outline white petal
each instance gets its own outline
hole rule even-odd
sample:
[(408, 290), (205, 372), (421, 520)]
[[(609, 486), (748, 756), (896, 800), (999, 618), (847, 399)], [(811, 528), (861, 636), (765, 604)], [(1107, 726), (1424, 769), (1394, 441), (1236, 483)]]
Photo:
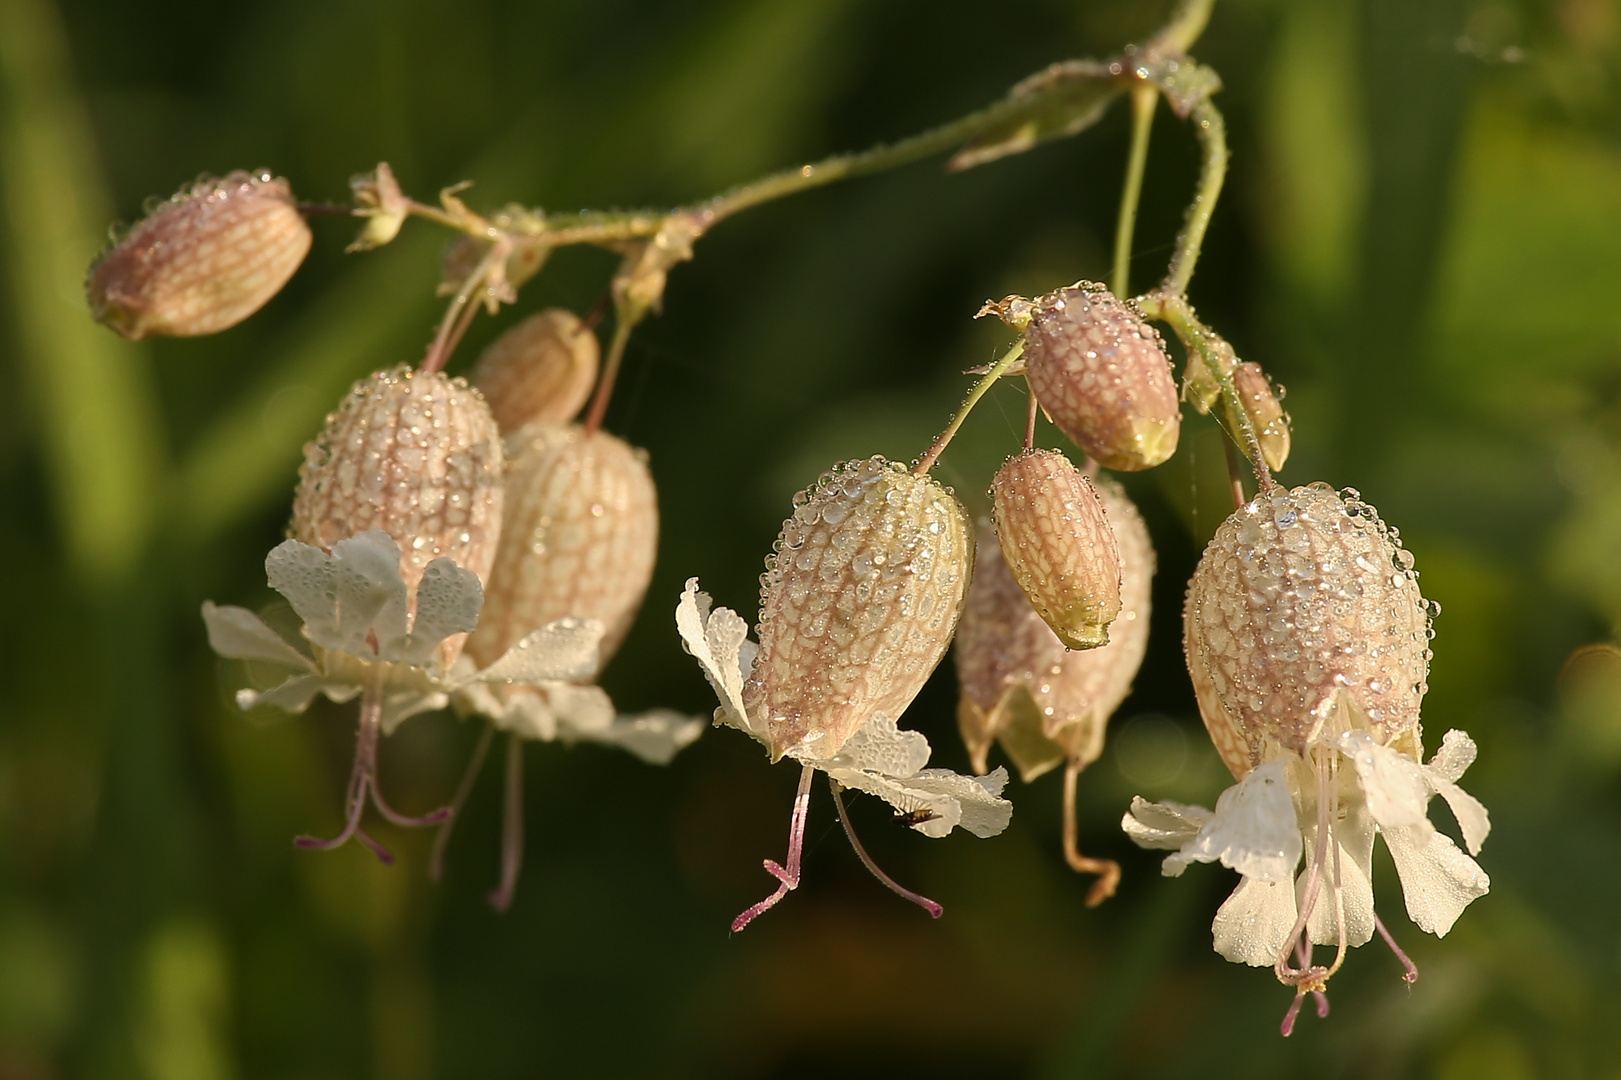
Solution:
[(1385, 829), (1383, 835), (1400, 877), (1409, 916), (1421, 929), (1440, 937), (1446, 935), (1465, 906), (1489, 890), (1489, 878), (1474, 860), (1460, 851), (1448, 837), (1432, 828), (1426, 830), (1406, 827)]
[(332, 559), (326, 552), (295, 540), (287, 540), (276, 546), (266, 557), (265, 567), (269, 585), (285, 597), (304, 624), (306, 636), (326, 648), (339, 648)]
[(1368, 809), (1375, 821), (1387, 828), (1419, 825), (1428, 821), (1425, 813), (1431, 790), (1419, 764), (1398, 751), (1375, 743), (1367, 731), (1358, 729), (1342, 734), (1339, 748), (1355, 765), (1360, 785), (1365, 795)]
[(553, 741), (557, 736), (557, 722), (547, 696), (537, 687), (519, 684), (493, 686), (475, 683), (462, 691), (470, 700), (479, 701), (474, 691), (475, 686), (487, 695), (489, 700), (478, 702), (478, 710), (491, 719), (497, 728), (517, 735), (521, 738), (537, 741)]
[[(844, 786), (874, 794), (903, 813), (921, 813), (928, 816), (911, 827), (930, 838), (941, 838), (960, 825), (977, 836), (986, 837), (998, 834), (1005, 829), (1011, 817), (1011, 803), (995, 795), (977, 779), (942, 770), (928, 770), (914, 777), (899, 779), (854, 769), (837, 768), (827, 770), (830, 777)], [(1005, 770), (991, 775), (992, 784), (1005, 783)]]
[(1289, 881), (1264, 881), (1245, 876), (1235, 890), (1219, 909), (1212, 926), (1215, 951), (1228, 960), (1253, 966), (1270, 966), (1275, 963), (1297, 918), (1294, 888)]
[[(931, 750), (926, 738), (920, 732), (899, 729), (893, 719), (876, 713), (845, 742), (836, 755), (826, 761), (828, 770), (835, 768), (855, 769), (905, 779), (916, 774), (928, 763)], [(820, 764), (819, 759), (811, 757), (812, 764)]]
[(201, 608), (210, 646), (218, 654), (227, 658), (265, 661), (297, 669), (313, 671), (313, 663), (288, 643), (251, 611), (237, 606), (218, 606), (206, 600)]
[(722, 607), (711, 609), (711, 597), (697, 589), (697, 577), (687, 581), (676, 611), (676, 623), (686, 651), (696, 659), (722, 704), (716, 719), (746, 732), (762, 742), (768, 741), (764, 724), (755, 723), (748, 715), (742, 699), (743, 683), (759, 647), (747, 639), (748, 624), (732, 610)]
[[(1344, 817), (1334, 828), (1334, 837), (1340, 850), (1339, 863), (1340, 896), (1348, 945), (1355, 947), (1369, 942), (1375, 930), (1371, 870), (1371, 855), (1375, 826), (1364, 806), (1348, 807)], [(1335, 863), (1331, 849), (1325, 860), (1323, 883), (1308, 921), (1308, 933), (1315, 944), (1337, 946), (1339, 935), (1332, 887)], [(1314, 823), (1302, 832), (1308, 863), (1297, 879), (1297, 903), (1304, 903), (1304, 890), (1315, 842)]]
[(532, 686), (555, 681), (571, 682), (591, 678), (599, 664), (599, 645), (605, 629), (599, 620), (571, 618), (557, 620), (530, 633), (506, 651), (489, 666), (472, 677), (476, 681), (492, 684), (516, 683)]
[(1221, 794), (1213, 815), (1202, 827), (1198, 835), (1177, 853), (1166, 858), (1163, 872), (1174, 877), (1181, 871), (1173, 868), (1191, 861), (1218, 861), (1250, 878), (1266, 881), (1292, 881), (1294, 868), (1302, 856), (1301, 835), (1287, 781), (1287, 761), (1278, 758), (1251, 771), (1244, 779)]
[(294, 713), (302, 713), (315, 697), (325, 689), (322, 678), (317, 674), (295, 675), (271, 690), (259, 692), (247, 689), (238, 690), (235, 696), (236, 703), (244, 712), (264, 704)]
[(1425, 768), (1432, 776), (1453, 783), (1458, 781), (1477, 756), (1477, 746), (1468, 734), (1460, 730), (1452, 729), (1445, 734), (1440, 747)]
[(608, 727), (578, 737), (623, 748), (649, 764), (667, 765), (679, 751), (697, 739), (707, 725), (706, 718), (689, 716), (669, 709), (655, 709), (644, 713), (616, 716)]
[(449, 704), (449, 694), (439, 691), (410, 688), (385, 693), (381, 719), (381, 730), (384, 735), (390, 735), (407, 719), (420, 713), (442, 709)]
[[(1128, 811), (1122, 818), (1121, 826), (1131, 840), (1145, 849), (1176, 850), (1192, 840), (1213, 814), (1206, 808), (1172, 802), (1151, 803), (1139, 796), (1135, 796)], [(1184, 863), (1179, 866), (1177, 873), (1186, 867)]]
[(399, 549), (393, 539), (383, 530), (369, 530), (334, 544), (332, 584), (337, 603), (337, 625), (339, 638), (352, 643), (343, 650), (359, 656), (370, 653), (368, 635), (375, 635), (378, 656), (397, 655), (406, 637), (409, 594), (401, 574)]
[(383, 657), (418, 665), (427, 664), (442, 641), (451, 635), (471, 632), (476, 628), (483, 601), (482, 585), (473, 570), (458, 566), (452, 559), (440, 557), (428, 563), (417, 591), (417, 611), (410, 631), (397, 655)]

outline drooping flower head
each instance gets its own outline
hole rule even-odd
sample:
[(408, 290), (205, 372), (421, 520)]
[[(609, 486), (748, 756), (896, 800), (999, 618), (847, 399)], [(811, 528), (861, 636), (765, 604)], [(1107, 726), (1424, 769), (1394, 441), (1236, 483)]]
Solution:
[(99, 258), (90, 270), (87, 289), (92, 316), (127, 338), (207, 335), (229, 328), (255, 312), (278, 293), (298, 268), (311, 247), (312, 235), (292, 196), (288, 182), (265, 172), (234, 171), (221, 178), (200, 180), (154, 208)]
[[(1236, 962), (1271, 966), (1298, 994), (1284, 1025), (1287, 1034), (1304, 993), (1320, 993), (1351, 948), (1384, 928), (1374, 914), (1370, 864), (1374, 836), (1382, 835), (1398, 869), (1409, 915), (1421, 929), (1444, 936), (1465, 906), (1490, 886), (1484, 871), (1426, 818), (1429, 799), (1439, 793), (1453, 811), (1470, 854), (1477, 853), (1490, 828), (1487, 813), (1455, 783), (1476, 754), (1474, 744), (1463, 732), (1448, 732), (1434, 758), (1423, 764), (1419, 708), (1426, 687), (1432, 607), (1421, 598), (1411, 555), (1359, 495), (1318, 485), (1265, 492), (1224, 522), (1203, 555), (1189, 588), (1184, 616), (1185, 650), (1202, 717), (1221, 756), (1240, 783), (1223, 794), (1214, 810), (1136, 800), (1122, 824), (1144, 846), (1177, 849), (1165, 864), (1166, 874), (1179, 874), (1190, 861), (1220, 861), (1241, 873), (1242, 882), (1217, 915), (1214, 928), (1216, 951)], [(1311, 962), (1312, 945), (1336, 946), (1335, 958), (1327, 967)], [(1307, 862), (1297, 881), (1294, 870), (1304, 852)]]
[(497, 338), (481, 355), (472, 381), (483, 392), (503, 433), (512, 433), (534, 419), (565, 423), (575, 418), (592, 391), (599, 369), (599, 347), (595, 334), (571, 311), (554, 307), (527, 317)]
[(1067, 862), (1078, 871), (1100, 874), (1087, 903), (1100, 903), (1115, 891), (1120, 869), (1114, 861), (1086, 857), (1078, 849), (1074, 791), (1078, 774), (1101, 754), (1107, 722), (1129, 693), (1147, 647), (1155, 555), (1145, 523), (1124, 490), (1112, 480), (1100, 479), (1094, 487), (1117, 546), (1121, 603), (1106, 645), (1086, 650), (1068, 650), (1026, 597), (1004, 559), (1004, 547), (988, 524), (982, 525), (973, 581), (956, 639), (955, 656), (962, 692), (957, 715), (974, 771), (984, 773), (991, 744), (999, 742), (1027, 783), (1065, 762), (1064, 847)]
[[(640, 607), (653, 572), (659, 531), (656, 491), (644, 454), (609, 433), (534, 419), (507, 434), (504, 522), (478, 629), (467, 642), (467, 655), (476, 663), (492, 662), (536, 629), (564, 620), (589, 620), (602, 628), (595, 665), (576, 679), (534, 683), (470, 684), (458, 698), (458, 707), (487, 716), (494, 726), (510, 732), (506, 828), (502, 882), (491, 900), (501, 910), (511, 901), (521, 861), (521, 740), (585, 740), (619, 746), (654, 764), (664, 764), (702, 732), (702, 721), (664, 708), (629, 716), (620, 715), (594, 679), (622, 642)], [(437, 852), (449, 840), (447, 822)], [(482, 764), (478, 753), (468, 776)]]
[(981, 313), (994, 313), (1023, 334), (1023, 372), (1040, 405), (1061, 431), (1106, 468), (1122, 471), (1144, 470), (1164, 462), (1174, 453), (1179, 440), (1180, 410), (1177, 388), (1161, 337), (1132, 304), (1118, 299), (1102, 284), (1084, 281), (1031, 300), (1014, 296), (986, 306)]
[[(941, 837), (959, 825), (982, 837), (1005, 829), (1012, 807), (999, 797), (1006, 772), (976, 779), (925, 768), (930, 752), (925, 737), (895, 724), (945, 653), (965, 600), (973, 549), (971, 524), (959, 501), (930, 477), (875, 457), (841, 464), (795, 498), (795, 512), (784, 524), (762, 581), (758, 647), (747, 639), (747, 624), (728, 608), (714, 608), (691, 579), (676, 614), (686, 648), (698, 659), (722, 703), (715, 720), (745, 731), (765, 745), (773, 761), (790, 756), (803, 764), (786, 868), (768, 860), (765, 867), (782, 883), (774, 894), (733, 921), (736, 931), (796, 887), (810, 783), (816, 769), (829, 773), (841, 819), (848, 825), (839, 791), (847, 786), (878, 795), (906, 816), (914, 830)], [(938, 915), (940, 906), (901, 888), (877, 870), (851, 833), (857, 852), (884, 884)]]

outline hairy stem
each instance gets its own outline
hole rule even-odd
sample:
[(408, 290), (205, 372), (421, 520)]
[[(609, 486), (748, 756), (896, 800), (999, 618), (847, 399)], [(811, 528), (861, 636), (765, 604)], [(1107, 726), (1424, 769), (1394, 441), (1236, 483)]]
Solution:
[(630, 336), (638, 320), (627, 317), (625, 309), (621, 306), (616, 317), (613, 335), (601, 375), (584, 424), (585, 433), (589, 436), (599, 429), (604, 419), (612, 394)]
[(1182, 0), (1166, 25), (1157, 32), (1147, 46), (1148, 50), (1173, 54), (1184, 54), (1200, 36), (1208, 22), (1215, 0)]
[(1224, 182), (1229, 156), (1226, 142), (1225, 121), (1219, 110), (1207, 98), (1194, 107), (1191, 116), (1202, 151), (1201, 175), (1193, 200), (1189, 206), (1183, 229), (1179, 235), (1162, 290), (1172, 296), (1183, 296), (1190, 281), (1212, 216)]
[(972, 410), (988, 390), (1023, 353), (1024, 345), (1022, 337), (993, 365), (973, 388), (946, 428), (935, 440), (914, 467), (913, 472), (918, 475), (924, 475), (931, 469)]
[(1129, 295), (1129, 274), (1132, 243), (1153, 120), (1160, 93), (1155, 86), (1146, 84), (1133, 89), (1131, 97), (1133, 123), (1128, 161), (1117, 219), (1111, 289), (1117, 298), (1124, 299)]

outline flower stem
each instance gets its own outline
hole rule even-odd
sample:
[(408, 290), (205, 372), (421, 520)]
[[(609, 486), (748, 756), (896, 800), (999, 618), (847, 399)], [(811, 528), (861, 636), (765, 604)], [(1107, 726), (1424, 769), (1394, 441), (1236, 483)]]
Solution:
[(1180, 297), (1185, 293), (1194, 271), (1215, 206), (1223, 185), (1229, 157), (1223, 115), (1209, 100), (1205, 99), (1194, 107), (1191, 116), (1202, 150), (1201, 176), (1193, 199), (1189, 206), (1183, 229), (1179, 236), (1161, 291)]
[(1153, 119), (1160, 94), (1156, 86), (1146, 84), (1133, 89), (1131, 96), (1133, 122), (1128, 160), (1117, 220), (1111, 288), (1117, 298), (1124, 299), (1129, 295), (1129, 274), (1132, 243)]
[(931, 469), (974, 407), (989, 389), (1023, 352), (1024, 345), (1022, 337), (992, 366), (973, 388), (946, 428), (935, 440), (913, 468), (915, 474), (924, 475)]
[(600, 428), (610, 401), (630, 335), (638, 320), (628, 317), (623, 305), (618, 312), (608, 353), (599, 381), (584, 424), (584, 430), (587, 436), (593, 434)]
[(1202, 33), (1206, 26), (1215, 0), (1182, 0), (1168, 22), (1150, 39), (1146, 51), (1176, 54), (1185, 54)]
[(837, 815), (851, 845), (863, 864), (879, 881), (896, 894), (923, 908), (933, 918), (939, 918), (943, 913), (943, 907), (938, 903), (902, 886), (879, 868), (859, 840), (849, 819), (842, 797), (842, 786), (836, 781), (831, 781), (831, 788)]
[(1100, 875), (1086, 897), (1086, 907), (1096, 907), (1115, 893), (1121, 877), (1121, 869), (1118, 863), (1112, 860), (1093, 858), (1082, 855), (1078, 848), (1078, 832), (1076, 798), (1077, 779), (1087, 762), (1072, 757), (1066, 764), (1063, 791), (1062, 845), (1065, 858), (1071, 868), (1080, 873), (1090, 873)]

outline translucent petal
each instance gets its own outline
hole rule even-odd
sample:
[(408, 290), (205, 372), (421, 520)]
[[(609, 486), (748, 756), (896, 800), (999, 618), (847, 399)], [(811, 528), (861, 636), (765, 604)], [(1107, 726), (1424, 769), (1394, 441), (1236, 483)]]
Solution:
[(437, 558), (428, 563), (417, 591), (417, 610), (410, 632), (398, 653), (383, 658), (419, 665), (427, 664), (442, 641), (451, 635), (471, 632), (476, 628), (483, 601), (482, 585), (473, 570), (459, 566), (450, 558)]
[[(1371, 870), (1371, 853), (1376, 828), (1364, 806), (1348, 807), (1342, 819), (1334, 828), (1335, 839), (1340, 849), (1339, 868), (1341, 896), (1348, 944), (1354, 947), (1369, 942), (1375, 930)], [(1308, 922), (1308, 931), (1313, 942), (1322, 945), (1338, 945), (1339, 937), (1332, 891), (1335, 863), (1331, 850), (1326, 860), (1324, 882)], [(1309, 875), (1311, 854), (1315, 851), (1315, 826), (1315, 821), (1302, 832), (1308, 863), (1297, 879), (1297, 903), (1303, 903), (1305, 883)]]
[(220, 656), (236, 659), (265, 661), (301, 670), (313, 670), (313, 663), (268, 626), (254, 613), (244, 608), (232, 606), (218, 606), (205, 600), (202, 610), (210, 646)]
[(1461, 730), (1452, 729), (1445, 734), (1440, 747), (1425, 768), (1432, 776), (1432, 781), (1436, 779), (1456, 783), (1476, 758), (1477, 748), (1471, 737)]
[(263, 705), (273, 706), (294, 713), (302, 713), (315, 697), (326, 688), (321, 677), (315, 674), (295, 675), (269, 691), (257, 692), (247, 689), (238, 690), (235, 696), (238, 707), (244, 711)]
[(1287, 760), (1276, 759), (1249, 772), (1242, 781), (1220, 794), (1214, 814), (1182, 850), (1166, 859), (1164, 872), (1171, 877), (1181, 872), (1172, 866), (1193, 861), (1218, 861), (1246, 876), (1265, 881), (1291, 881), (1302, 852), (1302, 839), (1287, 781)]
[(449, 694), (440, 691), (407, 688), (385, 692), (381, 721), (381, 730), (384, 735), (390, 735), (407, 719), (419, 714), (444, 708), (449, 704)]
[(1448, 837), (1432, 828), (1401, 827), (1384, 829), (1383, 834), (1400, 878), (1409, 916), (1421, 929), (1441, 937), (1448, 932), (1461, 912), (1469, 903), (1489, 890), (1490, 880), (1475, 861), (1460, 851)]
[(747, 623), (734, 612), (724, 607), (711, 609), (711, 597), (697, 589), (697, 577), (687, 581), (676, 612), (677, 626), (685, 648), (696, 659), (722, 704), (715, 719), (742, 730), (763, 742), (768, 742), (764, 724), (757, 724), (749, 717), (742, 700), (742, 689), (747, 670), (745, 660), (751, 666), (759, 646), (747, 639)]
[(1376, 822), (1387, 828), (1419, 825), (1427, 821), (1426, 808), (1431, 792), (1420, 765), (1400, 752), (1376, 743), (1367, 731), (1358, 729), (1342, 734), (1340, 741), (1340, 751), (1353, 761), (1370, 812)]
[[(903, 813), (920, 815), (923, 819), (911, 827), (930, 838), (941, 838), (960, 825), (980, 837), (995, 835), (1005, 829), (1011, 817), (1011, 803), (995, 795), (977, 779), (942, 770), (930, 770), (910, 778), (895, 778), (850, 768), (832, 768), (827, 770), (830, 777), (846, 787), (864, 791), (879, 797)], [(997, 770), (1003, 775), (992, 774), (992, 783), (1005, 782), (1005, 771)]]
[(1212, 926), (1215, 951), (1228, 960), (1253, 966), (1270, 966), (1275, 963), (1297, 918), (1297, 912), (1294, 889), (1288, 881), (1263, 881), (1245, 876), (1235, 890), (1219, 909)]
[(1489, 813), (1480, 801), (1461, 789), (1457, 784), (1445, 781), (1436, 782), (1433, 775), (1431, 779), (1437, 792), (1444, 799), (1458, 821), (1467, 849), (1471, 855), (1478, 854), (1490, 830)]
[(591, 738), (610, 729), (616, 719), (616, 711), (610, 697), (598, 686), (554, 682), (544, 685), (542, 692), (557, 719), (559, 736), (563, 738)]
[[(1176, 850), (1192, 840), (1213, 814), (1209, 809), (1173, 802), (1151, 803), (1139, 796), (1135, 796), (1127, 813), (1122, 819), (1121, 826), (1131, 840), (1139, 846), (1147, 849)], [(1176, 877), (1186, 865), (1184, 861), (1177, 866)]]
[(535, 685), (557, 681), (569, 682), (590, 679), (599, 666), (599, 645), (605, 629), (600, 621), (589, 619), (563, 618), (530, 633), (470, 679), (494, 685), (508, 683)]
[(294, 540), (286, 540), (271, 550), (265, 562), (268, 584), (286, 598), (305, 626), (305, 633), (311, 640), (325, 648), (342, 648), (337, 627), (335, 594), (333, 582), (334, 571), (331, 556), (319, 549)]
[(708, 724), (704, 718), (690, 716), (666, 709), (655, 709), (644, 713), (616, 716), (609, 727), (580, 737), (623, 748), (649, 764), (667, 765), (679, 751), (697, 739)]
[[(1007, 769), (999, 767), (986, 777), (967, 777), (945, 769), (926, 769), (906, 781), (906, 787), (951, 796), (958, 801), (961, 814), (958, 825), (974, 835), (983, 838), (1000, 834), (1011, 823), (1012, 803), (1000, 796), (1008, 778)], [(930, 836), (942, 836), (949, 830), (931, 831), (932, 821), (911, 826), (917, 831)]]
[(332, 585), (336, 600), (336, 620), (338, 636), (349, 644), (342, 649), (354, 655), (372, 654), (367, 637), (375, 634), (378, 656), (398, 655), (407, 632), (408, 591), (399, 570), (399, 550), (393, 539), (383, 530), (370, 530), (334, 544)]
[[(932, 751), (927, 740), (920, 732), (899, 729), (893, 719), (878, 713), (870, 719), (849, 738), (834, 757), (828, 760), (825, 767), (830, 771), (835, 768), (856, 769), (898, 778), (909, 778), (927, 766)], [(821, 764), (813, 759), (808, 759), (813, 764)]]

